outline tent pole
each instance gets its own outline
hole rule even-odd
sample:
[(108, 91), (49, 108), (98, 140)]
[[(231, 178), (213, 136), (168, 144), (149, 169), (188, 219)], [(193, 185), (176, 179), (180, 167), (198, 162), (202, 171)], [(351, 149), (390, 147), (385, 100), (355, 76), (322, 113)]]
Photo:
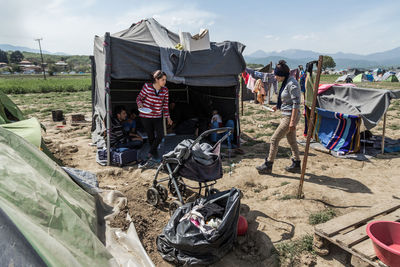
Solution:
[(111, 128), (111, 124), (110, 107), (109, 109), (110, 103), (109, 88), (107, 88), (108, 86), (106, 88), (106, 120), (107, 144), (107, 166), (110, 166), (111, 164), (110, 145), (110, 138)]
[(312, 134), (314, 130), (315, 111), (317, 99), (319, 85), (321, 72), (322, 69), (323, 57), (324, 56), (320, 55), (318, 61), (318, 65), (315, 83), (314, 85), (313, 100), (311, 110), (310, 118), (308, 124), (308, 128), (307, 135), (306, 144), (301, 171), (301, 174), (299, 186), (297, 194), (297, 198), (299, 199), (303, 197), (303, 186), (305, 173), (307, 165), (307, 162), (310, 144)]
[(385, 140), (385, 135), (386, 123), (386, 119), (387, 113), (386, 111), (384, 115), (383, 126), (382, 141), (381, 147), (382, 149), (381, 153), (384, 154)]

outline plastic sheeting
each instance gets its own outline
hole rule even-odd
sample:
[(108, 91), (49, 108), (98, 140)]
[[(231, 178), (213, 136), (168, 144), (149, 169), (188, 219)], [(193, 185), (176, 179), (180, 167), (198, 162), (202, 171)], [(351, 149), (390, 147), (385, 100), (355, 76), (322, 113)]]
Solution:
[(351, 87), (337, 86), (333, 86), (318, 96), (318, 104), (320, 108), (330, 111), (352, 115), (361, 116), (363, 122), (367, 129), (370, 129), (376, 126), (389, 107), (391, 98), (392, 99), (400, 98), (400, 90), (387, 90)]
[[(19, 231), (27, 242), (47, 265), (52, 266), (109, 266), (109, 261), (112, 257), (97, 236), (99, 230), (94, 197), (84, 191), (68, 177), (65, 171), (38, 149), (22, 138), (5, 129), (0, 128), (0, 207)], [(1, 263), (11, 263), (11, 259), (6, 256), (1, 258)]]
[[(177, 209), (163, 230), (162, 234), (157, 237), (157, 248), (163, 258), (164, 259), (175, 264), (187, 265), (200, 264), (205, 265), (214, 263), (218, 261), (227, 253), (232, 249), (237, 236), (237, 225), (239, 216), (240, 202), (240, 190), (233, 188), (230, 190), (214, 194), (207, 198), (199, 198), (194, 202), (188, 203)], [(213, 233), (209, 234), (204, 233), (189, 220), (184, 220), (180, 223), (180, 219), (191, 210), (195, 205), (209, 203), (214, 202), (225, 209), (221, 224)]]

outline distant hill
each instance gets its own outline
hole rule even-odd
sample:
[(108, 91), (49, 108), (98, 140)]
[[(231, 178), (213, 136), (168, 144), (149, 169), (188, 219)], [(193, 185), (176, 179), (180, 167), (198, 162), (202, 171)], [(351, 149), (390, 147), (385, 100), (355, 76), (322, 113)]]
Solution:
[[(0, 49), (4, 51), (14, 51), (18, 50), (22, 52), (22, 51), (27, 52), (36, 53), (40, 53), (40, 50), (38, 49), (34, 49), (26, 47), (10, 45), (11, 44), (0, 44)], [(60, 56), (66, 55), (64, 56), (68, 55), (68, 54), (61, 52), (57, 52), (53, 53), (45, 50), (42, 50), (42, 53), (46, 54), (55, 55), (62, 55)]]
[(400, 66), (400, 47), (394, 49), (382, 52), (375, 53), (367, 55), (361, 55), (350, 53), (346, 53), (340, 52), (332, 54), (320, 53), (309, 50), (288, 49), (290, 50), (266, 52), (262, 50), (258, 50), (250, 54), (245, 56), (246, 63), (267, 64), (271, 61), (275, 63), (282, 59), (288, 62), (290, 67), (296, 67), (299, 65), (305, 65), (307, 62), (318, 59), (318, 55), (329, 55), (336, 61), (336, 69), (351, 68), (355, 67), (362, 68), (389, 67)]

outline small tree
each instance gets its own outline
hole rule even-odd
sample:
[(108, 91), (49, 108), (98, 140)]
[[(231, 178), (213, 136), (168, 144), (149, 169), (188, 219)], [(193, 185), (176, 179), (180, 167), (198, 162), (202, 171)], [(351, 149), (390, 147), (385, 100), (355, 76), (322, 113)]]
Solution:
[(18, 63), (24, 59), (24, 55), (19, 51), (17, 50), (13, 52), (12, 52), (10, 56), (10, 62), (13, 63)]
[(22, 71), (21, 67), (17, 64), (13, 63), (12, 65), (11, 63), (11, 68), (12, 72), (21, 72)]
[(324, 71), (328, 68), (335, 68), (336, 66), (336, 64), (332, 57), (326, 55), (324, 56), (323, 57), (323, 61), (322, 68)]
[(9, 63), (8, 59), (7, 54), (6, 52), (0, 49), (0, 62)]

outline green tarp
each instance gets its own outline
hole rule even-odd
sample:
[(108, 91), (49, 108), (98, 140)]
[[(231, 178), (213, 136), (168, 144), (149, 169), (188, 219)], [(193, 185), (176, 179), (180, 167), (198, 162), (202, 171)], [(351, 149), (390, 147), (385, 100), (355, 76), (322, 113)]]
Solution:
[[(0, 127), (0, 209), (7, 215), (36, 252), (48, 266), (108, 266), (111, 256), (97, 236), (99, 230), (94, 197), (83, 190), (54, 162), (36, 147), (12, 132)], [(3, 260), (2, 264), (8, 267), (10, 263)]]
[(0, 124), (2, 124), (9, 123), (14, 121), (23, 120), (24, 118), (23, 114), (16, 104), (6, 95), (1, 91), (0, 92)]
[(27, 120), (22, 120), (17, 122), (5, 124), (0, 125), (0, 127), (2, 127), (5, 129), (9, 130), (18, 135), (22, 137), (29, 142), (39, 148), (41, 147), (41, 139), (42, 141), (41, 132), (41, 127), (39, 121), (35, 118), (31, 118)]

